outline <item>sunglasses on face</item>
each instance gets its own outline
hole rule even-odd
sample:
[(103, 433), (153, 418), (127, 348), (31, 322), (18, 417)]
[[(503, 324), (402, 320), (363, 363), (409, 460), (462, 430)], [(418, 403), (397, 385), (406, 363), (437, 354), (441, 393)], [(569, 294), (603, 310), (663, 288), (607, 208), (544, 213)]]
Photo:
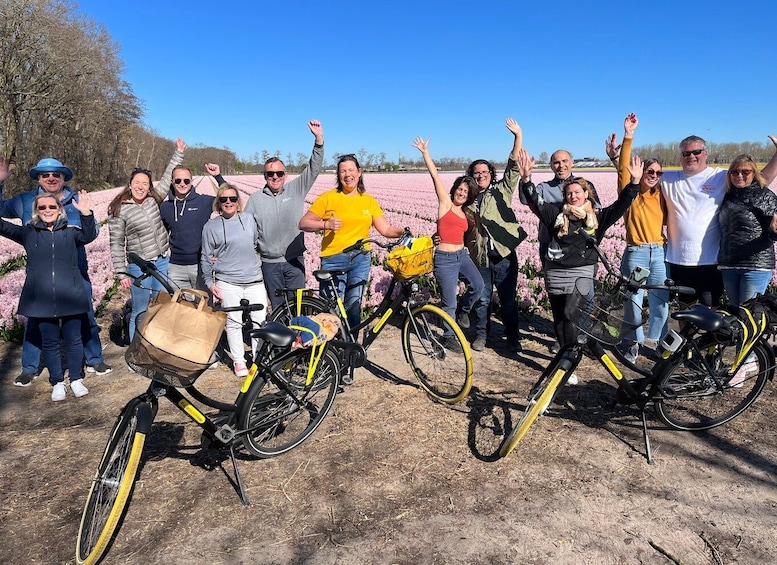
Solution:
[(177, 178), (173, 180), (176, 185), (181, 184), (182, 181), (185, 185), (189, 185), (191, 183), (191, 179), (187, 178)]
[(692, 155), (697, 156), (699, 155), (704, 151), (706, 150), (702, 149), (696, 149), (694, 150), (682, 151), (681, 153), (683, 157), (688, 157)]
[(660, 177), (663, 175), (663, 171), (659, 170), (646, 169), (645, 173), (646, 175), (651, 176), (655, 176)]
[(238, 196), (223, 196), (219, 197), (219, 203), (225, 203), (229, 202), (236, 203), (238, 200)]
[(53, 210), (58, 210), (58, 206), (56, 205), (40, 205), (37, 207), (38, 211)]
[(747, 177), (753, 174), (755, 172), (751, 169), (737, 169), (735, 170), (730, 170), (729, 172), (731, 176), (738, 176)]
[(272, 178), (274, 175), (278, 178), (282, 178), (286, 175), (284, 171), (267, 171), (264, 173), (266, 178)]
[(63, 175), (59, 172), (44, 172), (39, 174), (39, 178), (45, 179), (50, 177), (59, 179)]

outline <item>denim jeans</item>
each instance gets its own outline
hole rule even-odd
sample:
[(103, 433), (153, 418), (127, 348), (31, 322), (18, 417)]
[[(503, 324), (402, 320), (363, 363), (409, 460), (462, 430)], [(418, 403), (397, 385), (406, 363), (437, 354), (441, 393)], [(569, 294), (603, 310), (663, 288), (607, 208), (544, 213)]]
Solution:
[(436, 250), (434, 256), (434, 275), (441, 290), (442, 300), (441, 308), (455, 321), (459, 278), (463, 279), (467, 287), (461, 301), (467, 308), (461, 307), (465, 311), (469, 311), (472, 304), (483, 294), (483, 279), (466, 249), (466, 248), (453, 252)]
[(87, 323), (85, 314), (57, 318), (35, 318), (41, 337), (41, 354), (43, 362), (49, 373), (49, 382), (53, 385), (64, 381), (64, 371), (62, 365), (62, 357), (60, 349), (60, 326), (62, 335), (62, 344), (70, 381), (75, 381), (83, 377), (83, 348), (81, 332), (81, 326)]
[[(368, 281), (370, 270), (370, 255), (356, 252), (338, 254), (321, 258), (321, 269), (329, 271), (345, 271), (345, 273), (334, 277), (338, 293), (343, 299), (349, 325), (352, 329), (361, 322), (361, 304), (364, 291)], [(322, 293), (329, 298), (330, 290), (327, 286), (322, 285)]]
[[(266, 319), (267, 294), (263, 281), (245, 284), (232, 284), (217, 280), (216, 285), (221, 292), (223, 298), (222, 305), (226, 307), (239, 306), (242, 298), (247, 299), (251, 305), (259, 303), (265, 305), (265, 309), (251, 312), (251, 320), (256, 328)], [(245, 363), (245, 352), (242, 328), (242, 311), (227, 313), (226, 332), (227, 340), (234, 363)], [(252, 339), (252, 359), (258, 346), (258, 339)]]
[[(635, 246), (627, 246), (624, 252), (621, 264), (621, 271), (624, 276), (629, 276), (637, 266), (648, 268), (650, 272), (647, 279), (647, 285), (663, 285), (667, 277), (664, 245), (656, 243), (649, 243)], [(650, 316), (646, 337), (642, 326), (626, 334), (626, 339), (642, 343), (645, 338), (658, 342), (668, 331), (669, 296), (667, 291), (648, 291), (649, 312)], [(631, 327), (640, 320), (645, 291), (640, 289), (624, 306), (624, 321)]]
[[(92, 287), (88, 276), (84, 276), (84, 283), (90, 304), (90, 308), (84, 320), (84, 324), (81, 330), (83, 349), (86, 363), (93, 366), (104, 362), (101, 343), (99, 335), (100, 328), (95, 319), (92, 304)], [(22, 371), (26, 373), (37, 374), (41, 366), (41, 351), (40, 346), (42, 339), (36, 318), (29, 318), (26, 325), (21, 357)]]
[[(130, 338), (134, 336), (136, 325), (136, 319), (139, 314), (147, 310), (152, 298), (154, 298), (163, 287), (157, 280), (152, 277), (148, 277), (142, 281), (142, 287), (138, 287), (134, 284), (130, 287), (132, 302), (132, 307), (129, 324), (129, 332)], [(169, 260), (169, 256), (161, 256), (152, 261), (158, 270), (162, 275), (167, 276), (167, 272)], [(141, 269), (136, 265), (130, 263), (127, 267), (127, 271), (130, 275), (135, 276), (141, 275)]]
[(285, 288), (294, 289), (301, 288), (305, 288), (306, 284), (304, 261), (302, 257), (297, 257), (290, 261), (272, 262), (262, 261), (262, 272), (265, 285), (273, 310), (281, 305), (284, 300), (283, 296), (276, 296), (276, 291)]
[(752, 298), (758, 293), (763, 294), (772, 278), (772, 271), (766, 270), (734, 269), (733, 268), (721, 269), (724, 286), (728, 297), (728, 303), (738, 306)]
[[(516, 253), (512, 251), (509, 255), (503, 258), (497, 257), (489, 257), (489, 265), (485, 267), (478, 267), (484, 286), (480, 299), (475, 305), (474, 310), (476, 322), (476, 337), (486, 339), (488, 334), (489, 312), (493, 286), (496, 287), (501, 307), (501, 314), (505, 335), (508, 340), (514, 340), (519, 338), (518, 319), (518, 312), (516, 302), (516, 292), (518, 269)], [(462, 310), (466, 304), (462, 301)]]

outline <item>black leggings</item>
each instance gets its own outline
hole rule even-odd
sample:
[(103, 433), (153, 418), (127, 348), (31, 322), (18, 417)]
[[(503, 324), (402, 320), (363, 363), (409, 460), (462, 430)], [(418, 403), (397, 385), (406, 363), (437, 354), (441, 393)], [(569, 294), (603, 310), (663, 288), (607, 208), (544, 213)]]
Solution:
[(562, 346), (568, 343), (576, 343), (579, 333), (578, 327), (571, 321), (579, 319), (581, 302), (586, 298), (577, 294), (550, 294), (549, 296), (553, 318), (554, 327), (558, 342)]

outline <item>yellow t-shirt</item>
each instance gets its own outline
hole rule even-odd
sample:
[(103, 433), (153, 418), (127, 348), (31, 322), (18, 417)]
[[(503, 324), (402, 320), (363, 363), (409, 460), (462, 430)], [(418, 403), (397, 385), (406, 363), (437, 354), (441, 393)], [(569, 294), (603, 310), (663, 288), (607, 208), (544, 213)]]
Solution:
[(339, 230), (325, 230), (322, 241), (321, 256), (326, 257), (341, 253), (346, 248), (361, 239), (369, 238), (369, 231), (374, 218), (383, 216), (383, 212), (375, 198), (368, 194), (355, 192), (349, 195), (334, 189), (321, 194), (310, 207), (309, 211), (323, 219), (334, 217), (341, 220), (342, 224)]

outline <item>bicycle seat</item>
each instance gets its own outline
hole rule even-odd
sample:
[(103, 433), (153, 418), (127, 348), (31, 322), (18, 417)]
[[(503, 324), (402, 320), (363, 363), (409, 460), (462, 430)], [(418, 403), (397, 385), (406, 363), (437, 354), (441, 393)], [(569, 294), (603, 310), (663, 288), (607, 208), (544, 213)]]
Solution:
[(344, 270), (317, 270), (313, 272), (314, 277), (320, 282), (328, 282), (332, 280), (333, 276), (343, 275), (347, 272)]
[(677, 312), (671, 314), (671, 317), (677, 321), (689, 323), (698, 328), (705, 331), (716, 331), (729, 326), (722, 316), (705, 306), (697, 304), (689, 309)]
[(296, 337), (296, 332), (285, 326), (277, 322), (268, 322), (266, 325), (260, 328), (250, 330), (249, 335), (253, 338), (259, 338), (268, 341), (274, 345), (280, 347), (286, 347), (291, 345), (294, 341)]

